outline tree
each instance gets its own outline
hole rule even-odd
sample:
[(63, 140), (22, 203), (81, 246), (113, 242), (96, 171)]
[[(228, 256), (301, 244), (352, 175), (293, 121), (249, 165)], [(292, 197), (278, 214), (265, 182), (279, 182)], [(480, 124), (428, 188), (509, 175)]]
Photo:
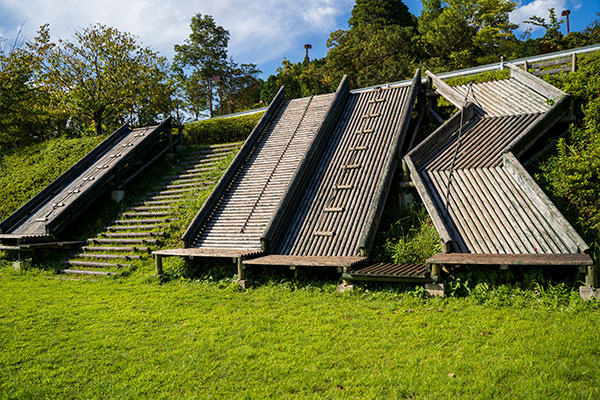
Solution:
[[(175, 62), (179, 68), (183, 79), (194, 79), (185, 83), (185, 90), (192, 90), (196, 92), (200, 90), (204, 91), (210, 116), (213, 116), (213, 102), (214, 92), (213, 77), (222, 75), (227, 65), (227, 47), (229, 39), (229, 32), (216, 24), (212, 16), (198, 13), (192, 18), (190, 26), (192, 32), (182, 45), (175, 45)], [(187, 96), (190, 100), (198, 101), (202, 98), (196, 94)], [(191, 106), (196, 110), (207, 109), (196, 103)], [(183, 73), (187, 69), (193, 70), (190, 74)]]
[[(10, 49), (5, 53), (5, 48), (0, 48), (0, 148), (17, 145), (24, 145), (36, 141), (42, 140), (60, 132), (67, 117), (53, 105), (53, 98), (45, 86), (40, 84), (38, 79), (41, 71), (41, 60), (39, 56), (29, 51), (28, 46), (19, 39), (19, 34)], [(0, 44), (4, 43), (0, 38)]]
[(436, 70), (463, 68), (483, 63), (495, 61), (503, 55), (508, 56), (516, 45), (517, 40), (512, 32), (517, 26), (509, 22), (509, 15), (516, 6), (516, 2), (508, 0), (450, 0), (443, 2), (439, 0), (423, 0), (423, 10), (418, 22), (418, 28), (423, 48), (427, 51), (431, 65), (437, 66)]
[(329, 50), (326, 60), (325, 68), (327, 79), (332, 82), (338, 81), (345, 73), (349, 76), (351, 86), (365, 86), (383, 82), (402, 79), (411, 76), (416, 56), (413, 43), (415, 19), (403, 2), (399, 0), (357, 0), (352, 12), (352, 16), (349, 21), (350, 30), (337, 30), (331, 34), (327, 43)]
[(224, 97), (220, 99), (225, 113), (231, 113), (248, 109), (253, 108), (254, 105), (260, 101), (260, 93), (263, 85), (262, 81), (255, 76), (261, 72), (254, 63), (237, 65), (231, 60), (221, 78), (219, 85), (220, 89), (219, 93)]
[(75, 43), (65, 40), (59, 40), (58, 44), (51, 43), (48, 24), (41, 27), (33, 49), (43, 56), (44, 69), (43, 80), (57, 95), (61, 105), (68, 109), (72, 115), (79, 115), (93, 122), (95, 133), (99, 136), (103, 131), (103, 123), (113, 126), (122, 123), (126, 119), (132, 119), (136, 122), (148, 121), (160, 114), (168, 113), (168, 109), (146, 109), (149, 103), (166, 102), (169, 93), (165, 86), (167, 79), (166, 60), (153, 51), (138, 44), (135, 37), (127, 33), (123, 33), (114, 28), (100, 24), (94, 25), (75, 33)]
[(542, 38), (536, 40), (537, 44), (537, 54), (561, 50), (565, 46), (564, 36), (560, 31), (560, 27), (564, 20), (559, 20), (557, 16), (554, 8), (548, 9), (549, 13), (548, 21), (544, 18), (536, 16), (532, 16), (527, 20), (524, 23), (543, 28), (545, 32)]
[(372, 25), (360, 25), (348, 31), (337, 31), (332, 33), (327, 43), (329, 50), (325, 67), (327, 74), (332, 81), (337, 80), (345, 74), (349, 77), (351, 87), (359, 87), (373, 85), (380, 83), (394, 81), (410, 77), (414, 72), (417, 56), (414, 50), (414, 30), (410, 27), (404, 27), (397, 25), (391, 25), (380, 27)]
[(400, 0), (357, 0), (352, 10), (352, 15), (348, 22), (352, 29), (362, 25), (368, 25), (383, 26), (387, 25), (414, 26), (416, 22), (415, 18), (409, 11), (407, 6)]

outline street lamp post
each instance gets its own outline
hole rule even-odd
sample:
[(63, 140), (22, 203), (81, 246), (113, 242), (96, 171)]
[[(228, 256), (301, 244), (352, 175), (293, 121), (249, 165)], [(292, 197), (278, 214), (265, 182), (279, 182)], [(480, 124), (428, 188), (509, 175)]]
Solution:
[(305, 44), (304, 47), (306, 50), (305, 62), (306, 70), (308, 70), (309, 63), (309, 59), (308, 50), (312, 48), (312, 45), (310, 44)]
[(569, 19), (569, 16), (571, 12), (570, 10), (563, 10), (560, 15), (566, 17), (567, 29), (567, 36), (570, 32)]

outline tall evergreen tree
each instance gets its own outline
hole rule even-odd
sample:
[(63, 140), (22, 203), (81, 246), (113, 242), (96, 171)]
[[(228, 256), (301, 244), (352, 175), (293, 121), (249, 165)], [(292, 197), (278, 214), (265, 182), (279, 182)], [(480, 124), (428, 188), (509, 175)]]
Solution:
[[(192, 70), (191, 76), (204, 87), (207, 103), (205, 108), (198, 104), (193, 104), (193, 108), (198, 109), (208, 109), (211, 118), (213, 114), (213, 106), (214, 88), (213, 77), (221, 75), (227, 66), (227, 48), (230, 35), (228, 31), (221, 26), (216, 24), (212, 16), (198, 13), (191, 20), (191, 33), (182, 45), (175, 45), (175, 62), (183, 73), (187, 68)], [(198, 99), (198, 95), (187, 97)], [(183, 76), (189, 76), (184, 73)]]

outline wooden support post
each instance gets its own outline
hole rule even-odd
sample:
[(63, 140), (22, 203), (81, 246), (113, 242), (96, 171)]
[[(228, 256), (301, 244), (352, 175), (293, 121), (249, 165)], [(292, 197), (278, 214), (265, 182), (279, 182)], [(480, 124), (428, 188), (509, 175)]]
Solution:
[[(336, 289), (338, 293), (342, 293), (354, 290), (354, 286), (351, 281), (350, 281), (346, 279), (342, 279), (342, 282), (338, 285)], [(350, 272), (351, 268), (344, 265), (343, 270), (343, 276), (347, 275)]]
[(438, 282), (440, 281), (441, 271), (441, 265), (439, 264), (432, 264), (431, 267), (431, 276), (434, 281)]
[(246, 279), (246, 272), (242, 257), (238, 257), (237, 259), (237, 263), (238, 277), (237, 282), (240, 287), (244, 289), (248, 288), (251, 284), (250, 280)]
[(157, 277), (161, 277), (163, 275), (163, 271), (162, 256), (157, 254), (155, 256), (155, 270)]
[(597, 274), (596, 267), (595, 265), (591, 265), (587, 267), (586, 279), (585, 280), (586, 287), (590, 287), (593, 288), (597, 287)]
[(529, 65), (528, 61), (525, 61), (523, 65), (523, 68), (525, 72), (528, 72), (529, 66)]
[(577, 56), (575, 52), (573, 55), (572, 53), (572, 61), (571, 72), (576, 72), (577, 68)]

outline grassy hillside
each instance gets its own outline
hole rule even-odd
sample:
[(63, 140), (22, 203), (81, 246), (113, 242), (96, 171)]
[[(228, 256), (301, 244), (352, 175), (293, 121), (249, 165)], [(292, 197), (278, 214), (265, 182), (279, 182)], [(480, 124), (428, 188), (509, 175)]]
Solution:
[(74, 139), (52, 139), (45, 142), (22, 148), (0, 151), (0, 220), (5, 218), (40, 191), (83, 157), (104, 139), (104, 137), (85, 137)]

